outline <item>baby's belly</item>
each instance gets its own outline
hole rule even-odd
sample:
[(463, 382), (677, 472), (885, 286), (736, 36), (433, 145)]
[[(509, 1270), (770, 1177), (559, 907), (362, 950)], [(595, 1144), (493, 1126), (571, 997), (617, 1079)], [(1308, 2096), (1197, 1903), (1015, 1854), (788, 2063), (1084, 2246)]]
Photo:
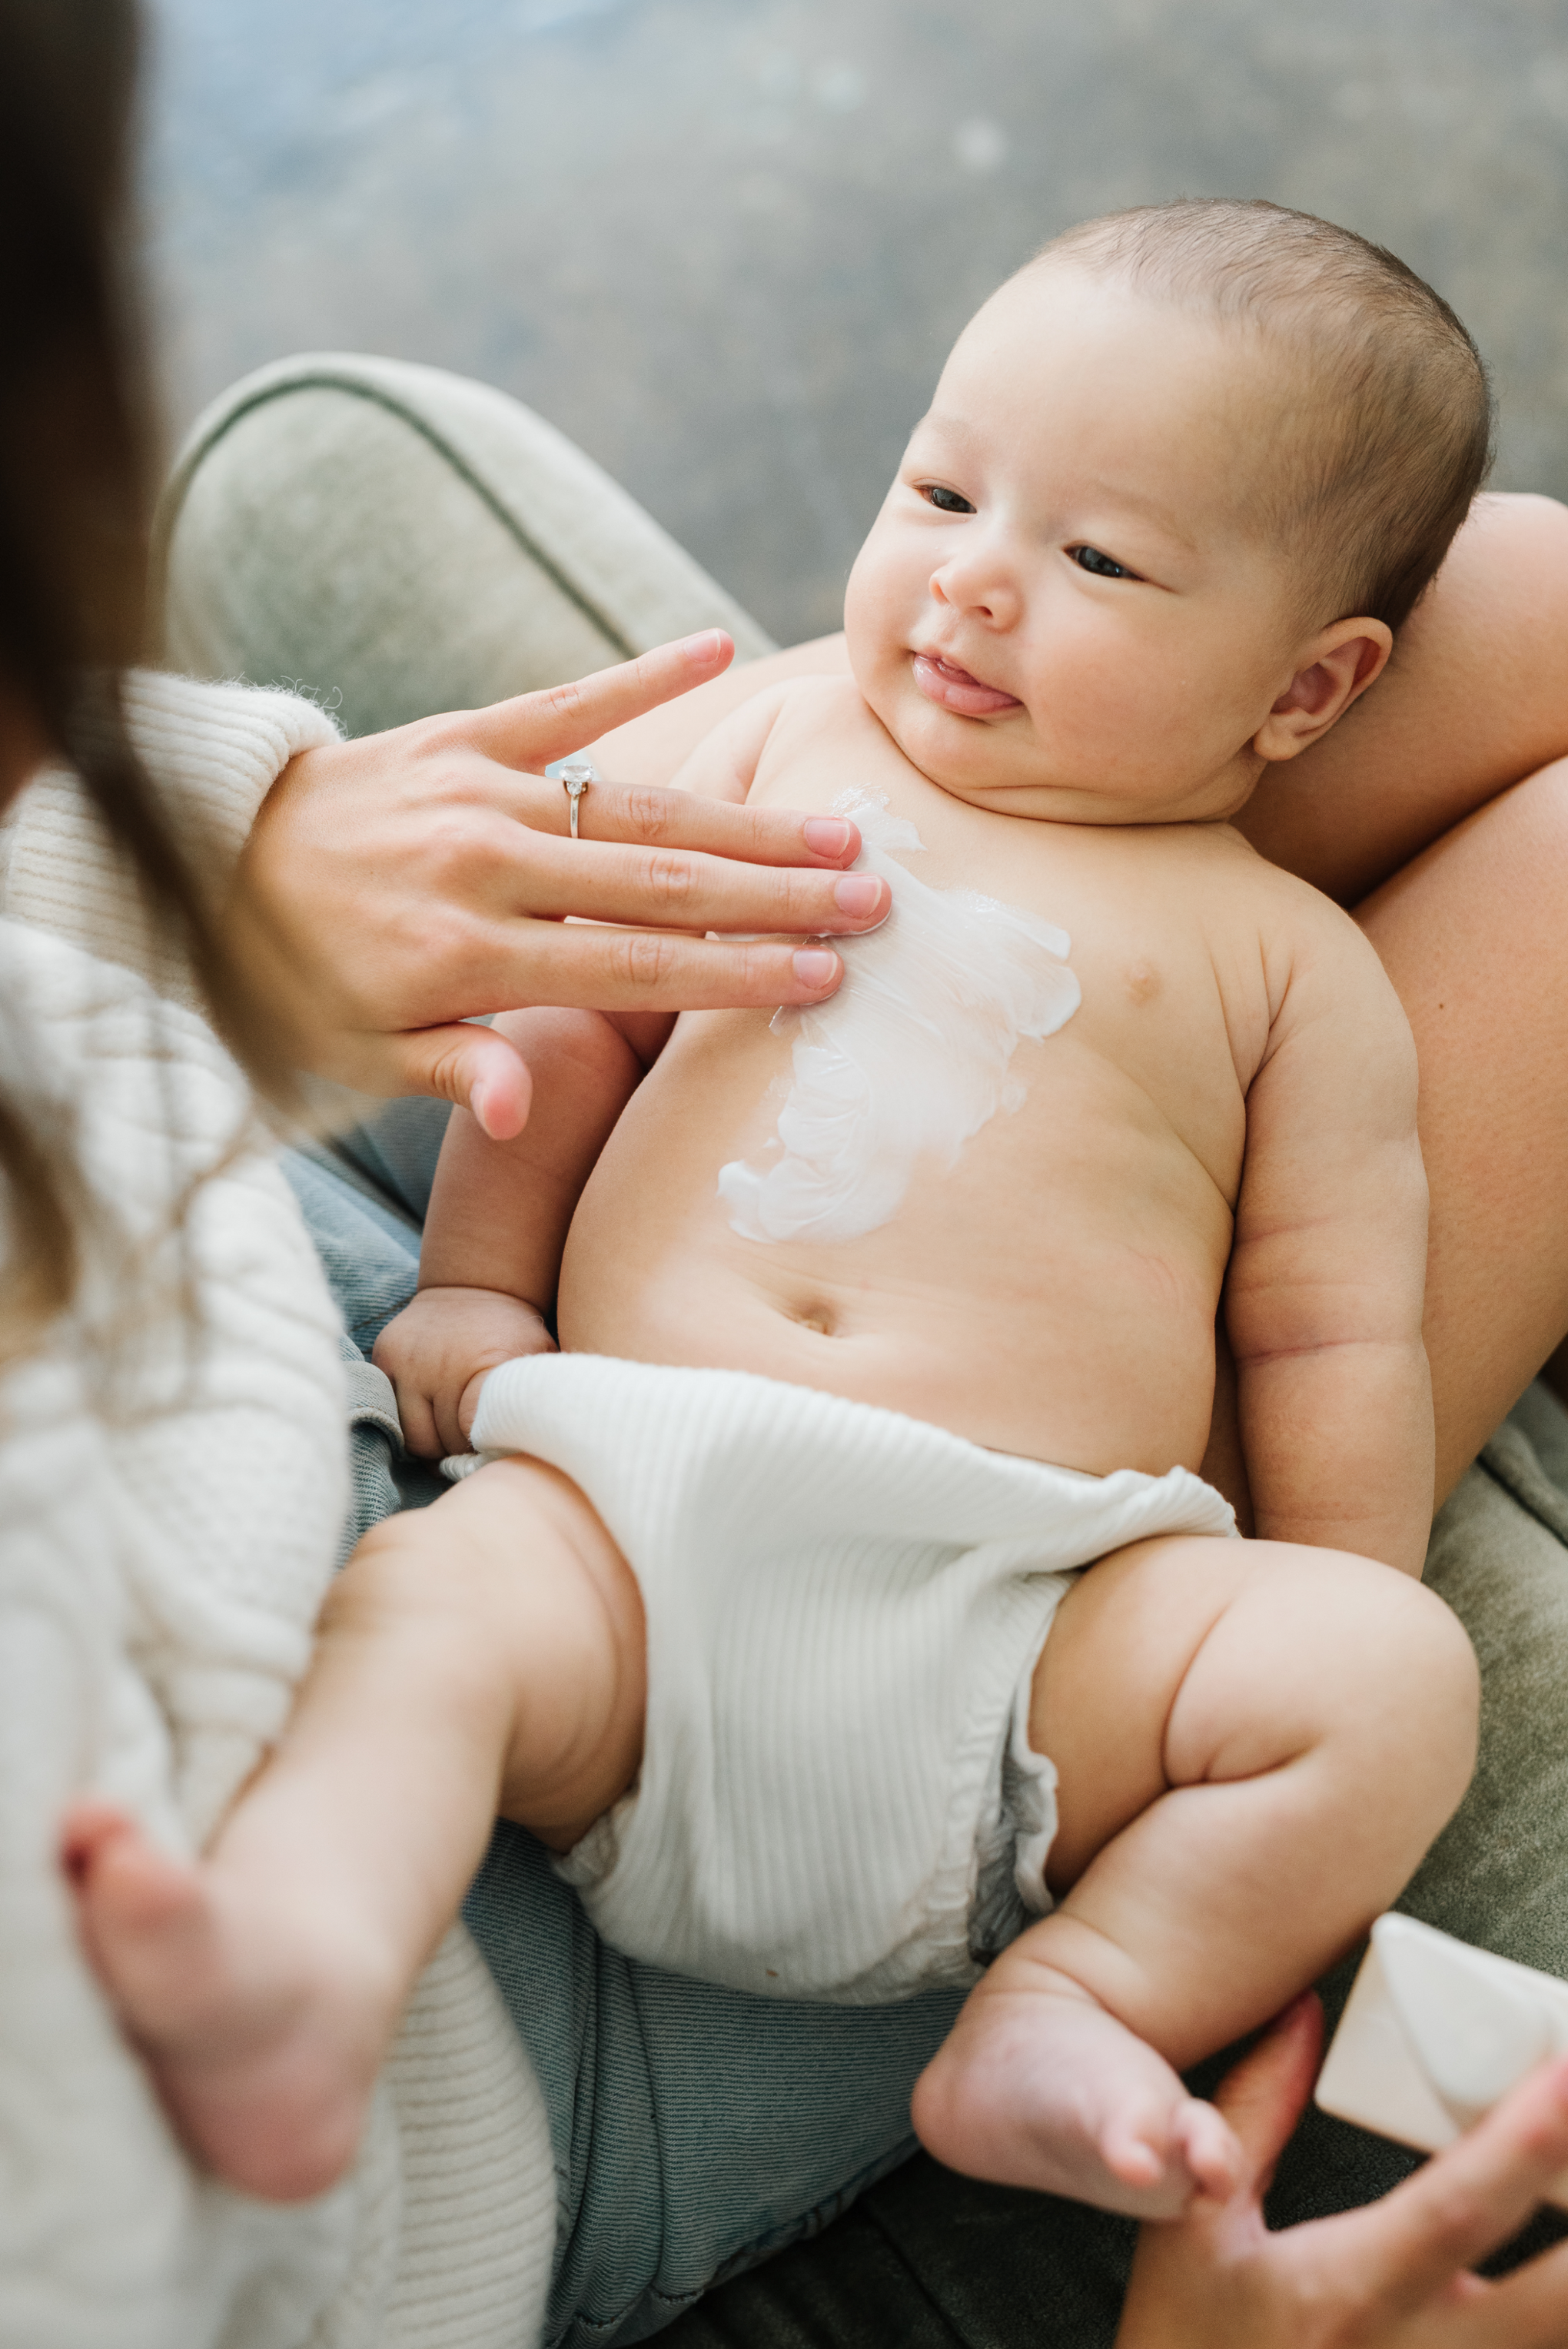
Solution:
[(1134, 1131), (1086, 1148), (1081, 1122), (1066, 1121), (1076, 1145), (1064, 1154), (1060, 1116), (1000, 1115), (968, 1144), (955, 1167), (922, 1169), (888, 1224), (841, 1244), (757, 1243), (733, 1231), (715, 1178), (738, 1137), (714, 1129), (713, 1101), (759, 1096), (751, 1076), (716, 1089), (711, 1066), (659, 1071), (615, 1131), (576, 1212), (562, 1270), (558, 1324), (562, 1348), (650, 1361), (737, 1368), (904, 1413), (986, 1446), (1094, 1473), (1199, 1465), (1206, 1445), (1213, 1391), (1213, 1317), (1228, 1239), (1228, 1216), (1177, 1146)]

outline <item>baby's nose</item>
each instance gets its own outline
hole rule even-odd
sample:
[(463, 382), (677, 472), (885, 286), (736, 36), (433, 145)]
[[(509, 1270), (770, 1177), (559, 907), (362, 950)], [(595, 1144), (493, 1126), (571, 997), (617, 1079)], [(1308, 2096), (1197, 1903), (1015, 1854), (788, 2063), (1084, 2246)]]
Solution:
[(1007, 625), (1016, 616), (1017, 594), (995, 572), (983, 572), (975, 567), (952, 563), (933, 573), (929, 585), (931, 595), (939, 605), (990, 620), (996, 625)]

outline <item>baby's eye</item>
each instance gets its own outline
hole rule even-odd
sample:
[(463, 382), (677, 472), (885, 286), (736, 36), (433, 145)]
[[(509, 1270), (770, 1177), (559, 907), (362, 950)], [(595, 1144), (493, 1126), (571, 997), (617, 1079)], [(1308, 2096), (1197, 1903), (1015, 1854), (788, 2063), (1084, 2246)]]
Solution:
[(1081, 544), (1068, 551), (1079, 566), (1096, 575), (1110, 578), (1139, 578), (1138, 574), (1092, 545)]
[(920, 493), (934, 506), (943, 512), (957, 513), (974, 513), (976, 510), (973, 503), (955, 492), (940, 484), (928, 483), (920, 485)]

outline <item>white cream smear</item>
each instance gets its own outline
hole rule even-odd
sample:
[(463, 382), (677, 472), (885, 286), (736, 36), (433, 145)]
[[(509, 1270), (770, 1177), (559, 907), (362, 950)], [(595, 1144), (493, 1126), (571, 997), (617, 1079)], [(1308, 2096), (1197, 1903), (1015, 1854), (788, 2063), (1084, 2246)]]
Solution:
[(1065, 1025), (1081, 1002), (1078, 980), (1065, 965), (1071, 940), (1059, 927), (969, 889), (931, 889), (887, 853), (924, 849), (914, 824), (887, 814), (885, 798), (851, 791), (833, 802), (831, 813), (850, 816), (861, 830), (862, 848), (852, 867), (889, 880), (892, 910), (878, 930), (834, 940), (846, 971), (835, 996), (818, 1008), (779, 1009), (772, 1030), (792, 1036), (792, 1080), (770, 1149), (783, 1152), (763, 1167), (733, 1161), (721, 1169), (717, 1188), (737, 1234), (754, 1242), (848, 1240), (887, 1224), (903, 1200), (917, 1161), (927, 1156), (946, 1170), (955, 1164), (964, 1144), (1001, 1109), (1017, 1110), (1027, 1088), (1008, 1071), (1020, 1039), (1042, 1040)]

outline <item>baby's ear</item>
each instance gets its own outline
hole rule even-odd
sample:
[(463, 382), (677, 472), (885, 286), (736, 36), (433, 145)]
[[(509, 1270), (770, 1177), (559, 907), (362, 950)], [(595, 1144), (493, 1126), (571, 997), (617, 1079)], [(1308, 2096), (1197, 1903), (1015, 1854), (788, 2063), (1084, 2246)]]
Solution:
[(1253, 739), (1253, 749), (1264, 759), (1274, 762), (1294, 758), (1321, 737), (1383, 671), (1392, 649), (1392, 632), (1384, 621), (1363, 616), (1341, 620), (1320, 633), (1305, 650), (1303, 660)]

